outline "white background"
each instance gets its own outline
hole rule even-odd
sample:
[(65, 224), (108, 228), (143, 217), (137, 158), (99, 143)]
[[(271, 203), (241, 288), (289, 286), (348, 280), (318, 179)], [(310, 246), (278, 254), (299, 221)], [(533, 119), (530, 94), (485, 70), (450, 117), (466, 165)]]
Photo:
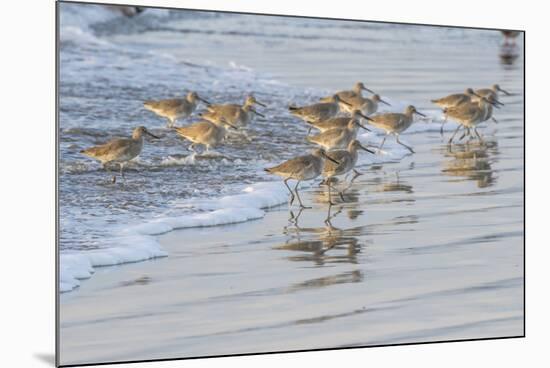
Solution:
[[(519, 29), (526, 29), (527, 137), (527, 278), (527, 338), (521, 339), (346, 350), (338, 351), (195, 360), (127, 365), (145, 367), (270, 367), (314, 365), (321, 367), (347, 366), (468, 367), (489, 366), (493, 367), (548, 366), (548, 356), (543, 349), (549, 346), (549, 256), (547, 203), (549, 186), (546, 180), (549, 166), (547, 149), (550, 145), (549, 129), (550, 119), (544, 113), (548, 106), (549, 93), (542, 88), (548, 81), (548, 12), (544, 2), (509, 2), (488, 0), (434, 1), (364, 1), (341, 0), (336, 1), (274, 0), (269, 1), (225, 0), (208, 0), (136, 1), (126, 0), (125, 3), (251, 12), (300, 15)], [(1, 303), (0, 321), (1, 347), (0, 362), (3, 367), (36, 367), (53, 365), (54, 343), (54, 122), (54, 10), (54, 0), (12, 1), (3, 2), (0, 13), (1, 61), (0, 169), (1, 243), (0, 263)]]

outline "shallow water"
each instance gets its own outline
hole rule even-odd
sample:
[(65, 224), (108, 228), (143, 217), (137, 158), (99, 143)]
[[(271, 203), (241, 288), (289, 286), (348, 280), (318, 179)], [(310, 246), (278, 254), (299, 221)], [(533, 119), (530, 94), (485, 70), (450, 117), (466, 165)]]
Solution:
[[(500, 32), (321, 20), (147, 10), (136, 18), (122, 18), (102, 8), (61, 4), (60, 163), (61, 269), (67, 264), (65, 291), (79, 285), (74, 276), (88, 276), (86, 267), (147, 259), (165, 255), (169, 257), (129, 265), (96, 269), (96, 276), (61, 298), (62, 355), (68, 361), (147, 359), (152, 358), (517, 335), (523, 334), (523, 61), (521, 53), (511, 66), (501, 62)], [(347, 204), (333, 208), (332, 228), (326, 226), (326, 194), (315, 185), (304, 189), (304, 200), (314, 204), (314, 209), (302, 212), (296, 225), (286, 207), (262, 208), (286, 201), (285, 187), (268, 185), (246, 197), (233, 197), (249, 184), (276, 180), (261, 169), (308, 149), (303, 125), (285, 111), (289, 102), (304, 104), (337, 89), (347, 88), (360, 79), (399, 108), (410, 102), (436, 120), (441, 115), (428, 100), (470, 87), (481, 88), (497, 82), (515, 95), (501, 99), (507, 105), (495, 113), (500, 124), (485, 124), (482, 130), (488, 144), (446, 145), (439, 134), (439, 123), (417, 122), (402, 139), (415, 147), (416, 154), (409, 156), (389, 139), (385, 154), (361, 158), (361, 175), (347, 191)], [(182, 95), (191, 88), (213, 102), (241, 101), (249, 91), (268, 106), (265, 119), (256, 119), (250, 126), (251, 143), (238, 136), (217, 150), (226, 158), (190, 158), (185, 143), (165, 127), (165, 122), (142, 108), (142, 100)], [(112, 185), (98, 164), (78, 154), (81, 149), (116, 136), (128, 136), (135, 125), (145, 125), (163, 139), (147, 142), (140, 158), (128, 170), (126, 184)], [(242, 224), (174, 231), (158, 238), (153, 235), (191, 224), (217, 224), (263, 218)], [(362, 140), (376, 144), (382, 137), (368, 133)], [(100, 333), (108, 327), (117, 327), (108, 339)], [(107, 304), (90, 310), (88, 302), (96, 300)], [(150, 330), (149, 336), (136, 335), (137, 327)], [(82, 262), (82, 254), (93, 254), (92, 263)], [(146, 288), (151, 300), (143, 300), (140, 287)], [(230, 214), (207, 212), (230, 208)], [(226, 196), (227, 201), (210, 200)]]

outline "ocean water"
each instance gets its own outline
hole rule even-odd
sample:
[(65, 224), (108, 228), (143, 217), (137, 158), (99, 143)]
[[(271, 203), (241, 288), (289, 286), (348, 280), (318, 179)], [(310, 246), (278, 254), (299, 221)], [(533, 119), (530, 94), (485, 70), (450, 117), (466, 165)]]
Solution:
[[(416, 122), (402, 139), (415, 147), (430, 145), (431, 149), (416, 158), (389, 138), (383, 151), (375, 156), (361, 155), (360, 165), (376, 172), (406, 164), (406, 172), (437, 167), (431, 194), (441, 192), (454, 196), (446, 185), (452, 181), (468, 189), (470, 195), (460, 195), (464, 206), (490, 194), (501, 204), (515, 209), (513, 239), (521, 242), (523, 175), (522, 59), (521, 40), (517, 58), (509, 65), (499, 55), (510, 50), (503, 48), (500, 33), (496, 31), (353, 22), (150, 9), (130, 19), (102, 6), (60, 3), (59, 125), (60, 285), (61, 292), (75, 290), (83, 280), (92, 276), (96, 267), (135, 262), (171, 255), (159, 243), (156, 236), (176, 229), (228, 224), (260, 219), (274, 207), (287, 202), (286, 188), (274, 177), (267, 175), (262, 169), (313, 148), (305, 140), (306, 127), (286, 111), (289, 103), (307, 104), (336, 90), (348, 88), (359, 79), (393, 105), (385, 110), (400, 111), (410, 102), (430, 118)], [(188, 144), (165, 126), (167, 122), (142, 108), (143, 100), (182, 96), (190, 89), (214, 103), (240, 102), (251, 92), (268, 108), (259, 108), (266, 118), (256, 118), (249, 128), (250, 142), (240, 136), (231, 137), (230, 143), (217, 148), (218, 156), (190, 155)], [(495, 114), (501, 123), (483, 125), (490, 144), (482, 147), (459, 145), (449, 151), (439, 137), (441, 114), (428, 100), (470, 87), (479, 88), (498, 83), (515, 94), (502, 99), (507, 105)], [(127, 166), (126, 183), (111, 184), (100, 164), (82, 155), (78, 151), (114, 137), (128, 136), (137, 125), (144, 125), (162, 139), (146, 142), (140, 157)], [(398, 183), (380, 190), (390, 196), (399, 192), (414, 193), (415, 185)], [(363, 142), (376, 145), (381, 139), (379, 131), (360, 135)], [(444, 126), (447, 133), (457, 127), (451, 122)], [(390, 201), (387, 211), (402, 203)], [(433, 210), (423, 207), (422, 215)]]
[[(61, 353), (63, 364), (195, 356), (522, 335), (523, 331), (523, 178), (524, 174), (523, 97), (523, 43), (504, 45), (499, 31), (149, 9), (131, 19), (103, 6), (60, 3), (59, 154)], [(302, 199), (314, 209), (301, 211), (286, 206), (287, 190), (278, 178), (266, 174), (262, 169), (313, 148), (304, 138), (308, 129), (287, 111), (288, 104), (307, 104), (336, 90), (349, 88), (360, 80), (392, 104), (383, 111), (400, 111), (410, 103), (429, 118), (417, 121), (400, 139), (416, 149), (413, 155), (390, 139), (376, 156), (361, 152), (358, 167), (362, 173), (346, 190), (346, 200), (327, 213), (326, 190), (315, 182), (302, 184)], [(166, 127), (167, 122), (142, 108), (143, 100), (182, 96), (192, 89), (213, 103), (240, 102), (252, 91), (268, 108), (257, 107), (267, 117), (254, 119), (248, 131), (251, 142), (236, 134), (213, 155), (191, 155), (188, 144)], [(496, 82), (514, 95), (501, 97), (506, 106), (494, 112), (498, 122), (480, 125), (486, 144), (445, 144), (456, 125), (449, 121), (441, 138), (441, 112), (430, 103), (430, 99), (472, 88), (486, 88)], [(126, 183), (113, 184), (101, 165), (78, 152), (117, 136), (128, 136), (136, 125), (144, 125), (162, 139), (147, 141), (140, 157), (127, 166)], [(375, 130), (358, 136), (364, 144), (378, 145), (383, 135)]]

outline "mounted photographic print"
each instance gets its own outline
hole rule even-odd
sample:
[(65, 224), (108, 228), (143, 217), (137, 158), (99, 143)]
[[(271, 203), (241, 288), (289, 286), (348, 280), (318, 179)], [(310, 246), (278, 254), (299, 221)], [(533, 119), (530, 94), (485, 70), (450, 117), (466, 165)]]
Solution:
[(63, 2), (57, 2), (57, 225), (57, 364), (64, 366), (317, 350), (518, 337), (524, 337), (524, 35), (522, 31), (162, 8)]

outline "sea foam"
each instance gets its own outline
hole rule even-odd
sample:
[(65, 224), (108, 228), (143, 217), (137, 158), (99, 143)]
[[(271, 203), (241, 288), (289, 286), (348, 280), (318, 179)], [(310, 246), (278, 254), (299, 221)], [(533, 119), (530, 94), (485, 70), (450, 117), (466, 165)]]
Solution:
[(72, 290), (80, 285), (80, 280), (90, 278), (94, 272), (94, 267), (107, 266), (143, 261), (169, 255), (161, 247), (155, 236), (177, 229), (212, 226), (236, 223), (262, 218), (265, 214), (265, 209), (285, 203), (287, 199), (287, 191), (282, 182), (262, 182), (247, 186), (238, 194), (212, 199), (193, 199), (174, 203), (174, 208), (189, 209), (195, 211), (179, 216), (160, 216), (143, 224), (123, 228), (119, 229), (119, 236), (110, 241), (118, 246), (101, 249), (86, 251), (69, 251), (60, 253), (59, 282), (59, 291), (64, 292)]

